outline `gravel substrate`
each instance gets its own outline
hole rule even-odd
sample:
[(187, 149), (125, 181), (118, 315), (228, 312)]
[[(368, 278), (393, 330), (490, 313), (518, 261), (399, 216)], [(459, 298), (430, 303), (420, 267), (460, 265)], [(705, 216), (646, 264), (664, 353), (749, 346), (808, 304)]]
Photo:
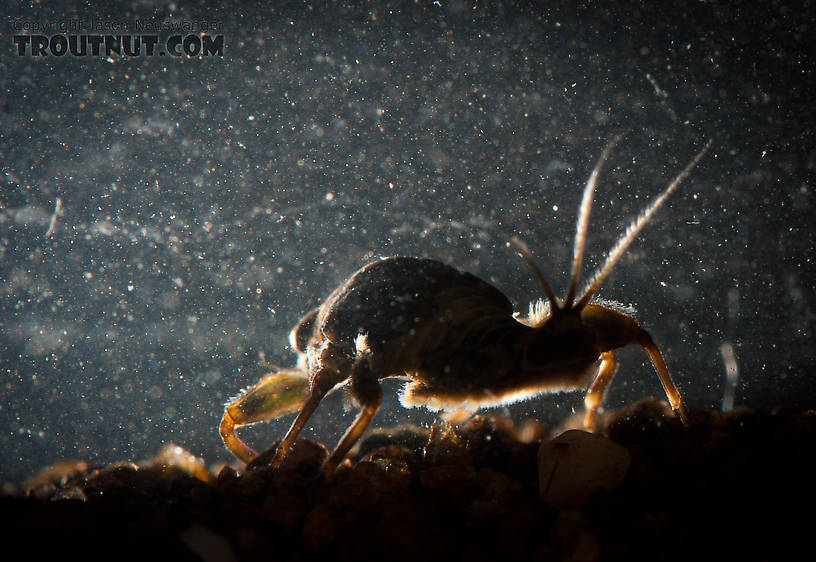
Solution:
[(362, 443), (352, 462), (341, 466), (331, 480), (320, 476), (319, 467), (327, 453), (325, 446), (302, 440), (280, 470), (264, 466), (264, 458), (241, 471), (231, 465), (208, 469), (203, 461), (178, 448), (167, 448), (149, 462), (93, 467), (72, 461), (45, 470), (21, 486), (5, 485), (0, 500), (1, 532), (7, 552), (22, 547), (28, 560), (48, 557), (115, 560), (150, 559), (223, 561), (238, 560), (513, 560), (706, 559), (781, 560), (807, 550), (813, 519), (815, 412), (781, 408), (767, 414), (743, 408), (729, 413), (693, 411), (693, 426), (685, 431), (660, 401), (646, 400), (607, 417), (599, 435), (575, 431), (557, 434), (531, 421), (517, 427), (504, 417), (477, 417), (460, 427), (428, 430), (411, 427), (375, 431)]

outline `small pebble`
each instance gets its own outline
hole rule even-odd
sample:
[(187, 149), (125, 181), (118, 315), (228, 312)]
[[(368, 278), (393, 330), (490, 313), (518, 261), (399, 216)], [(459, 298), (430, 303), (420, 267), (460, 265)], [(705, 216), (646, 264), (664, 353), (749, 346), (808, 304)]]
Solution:
[(538, 452), (539, 490), (540, 496), (546, 505), (553, 508), (579, 507), (585, 504), (594, 493), (603, 488), (612, 489), (619, 485), (629, 469), (631, 462), (630, 454), (626, 448), (602, 436), (579, 430), (570, 430), (549, 441), (543, 443)]

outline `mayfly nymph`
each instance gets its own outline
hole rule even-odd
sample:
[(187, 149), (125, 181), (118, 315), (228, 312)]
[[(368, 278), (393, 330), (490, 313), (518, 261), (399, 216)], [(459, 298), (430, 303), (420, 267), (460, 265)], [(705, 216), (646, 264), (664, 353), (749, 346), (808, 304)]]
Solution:
[(578, 216), (570, 280), (566, 296), (559, 301), (526, 246), (516, 238), (512, 242), (532, 268), (546, 297), (533, 304), (527, 317), (515, 315), (512, 304), (497, 288), (473, 275), (431, 259), (393, 256), (365, 265), (329, 295), (322, 305), (306, 314), (289, 336), (299, 358), (296, 368), (271, 373), (227, 405), (219, 430), (226, 446), (237, 458), (248, 463), (258, 455), (236, 435), (237, 427), (276, 418), (299, 409), (299, 413), (279, 445), (272, 464), (279, 467), (321, 400), (334, 389), (346, 385), (361, 407), (358, 415), (323, 466), (329, 474), (339, 465), (370, 424), (382, 401), (379, 380), (389, 377), (408, 378), (399, 398), (403, 406), (422, 406), (435, 411), (473, 410), (513, 402), (550, 392), (586, 388), (584, 426), (592, 431), (603, 395), (617, 368), (615, 350), (634, 343), (645, 349), (664, 388), (670, 404), (684, 424), (688, 426), (688, 412), (658, 347), (629, 311), (592, 298), (636, 236), (704, 156), (707, 144), (629, 226), (581, 294), (577, 293), (593, 195), (600, 172), (617, 139), (607, 146), (586, 183)]

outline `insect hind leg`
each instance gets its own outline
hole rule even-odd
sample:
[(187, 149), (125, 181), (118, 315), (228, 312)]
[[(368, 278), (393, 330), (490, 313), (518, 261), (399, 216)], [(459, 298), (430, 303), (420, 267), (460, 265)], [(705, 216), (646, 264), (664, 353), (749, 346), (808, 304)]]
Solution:
[(651, 338), (648, 333), (642, 330), (639, 343), (648, 354), (661, 382), (663, 386), (672, 409), (677, 413), (681, 420), (684, 427), (688, 428), (690, 425), (689, 415), (681, 394), (674, 383), (666, 365), (665, 361), (660, 351)]

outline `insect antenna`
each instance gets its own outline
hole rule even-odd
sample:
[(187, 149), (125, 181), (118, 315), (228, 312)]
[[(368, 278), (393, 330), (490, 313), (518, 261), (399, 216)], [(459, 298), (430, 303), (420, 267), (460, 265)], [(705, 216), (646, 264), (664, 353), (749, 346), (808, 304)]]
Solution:
[(604, 264), (595, 274), (575, 307), (580, 310), (585, 307), (633, 241), (640, 232), (666, 200), (687, 177), (707, 152), (711, 144), (710, 139), (693, 159), (672, 181), (640, 214), (627, 228), (624, 234), (610, 251)]
[(574, 246), (574, 252), (571, 277), (567, 294), (564, 305), (564, 309), (570, 309), (573, 304), (577, 287), (579, 281), (592, 202), (599, 175), (613, 148), (619, 142), (623, 135), (618, 135), (607, 145), (590, 175), (585, 186), (579, 211)]
[(525, 243), (517, 237), (513, 236), (511, 242), (530, 266), (533, 270), (542, 288), (549, 303), (551, 314), (555, 314), (561, 307), (559, 305), (554, 293), (545, 278), (541, 270), (538, 266), (531, 252)]

